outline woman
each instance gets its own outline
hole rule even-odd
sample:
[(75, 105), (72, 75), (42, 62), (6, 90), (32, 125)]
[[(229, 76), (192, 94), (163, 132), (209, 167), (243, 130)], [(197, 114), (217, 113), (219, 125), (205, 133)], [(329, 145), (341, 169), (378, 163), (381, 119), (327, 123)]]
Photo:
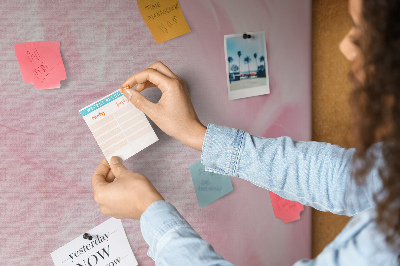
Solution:
[[(353, 27), (340, 45), (341, 51), (352, 64), (351, 78), (354, 86), (351, 100), (354, 111), (354, 133), (358, 142), (357, 149), (345, 149), (325, 143), (307, 142), (296, 142), (287, 137), (268, 139), (251, 136), (243, 131), (210, 124), (207, 128), (201, 124), (190, 101), (186, 84), (159, 61), (142, 72), (132, 75), (122, 86), (124, 95), (150, 118), (167, 134), (187, 145), (202, 152), (202, 161), (207, 170), (242, 178), (274, 192), (283, 197), (325, 211), (352, 216), (356, 215), (333, 242), (314, 260), (301, 260), (294, 265), (397, 265), (399, 261), (400, 239), (400, 139), (400, 21), (397, 17), (400, 13), (400, 0), (350, 0), (349, 9), (353, 22)], [(105, 159), (99, 165), (92, 178), (95, 200), (100, 204), (101, 213), (119, 218), (140, 219), (143, 237), (150, 246), (148, 254), (160, 265), (232, 265), (214, 252), (209, 244), (201, 239), (174, 207), (165, 201), (146, 177), (126, 169), (117, 157), (110, 159), (110, 166)], [(161, 89), (163, 95), (158, 103), (150, 103), (140, 92), (153, 85)], [(136, 90), (129, 89), (136, 85)]]

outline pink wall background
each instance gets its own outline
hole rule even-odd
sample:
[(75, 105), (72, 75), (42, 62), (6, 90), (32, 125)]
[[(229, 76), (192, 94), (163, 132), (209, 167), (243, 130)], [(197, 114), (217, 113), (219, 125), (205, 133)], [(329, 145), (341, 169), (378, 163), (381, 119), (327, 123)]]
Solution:
[[(109, 218), (101, 214), (97, 205), (94, 201), (90, 179), (95, 168), (102, 158), (102, 154), (78, 110), (117, 89), (126, 78), (158, 60), (162, 61), (187, 83), (196, 110), (203, 123), (213, 123), (239, 128), (256, 135), (267, 137), (290, 136), (297, 140), (311, 140), (311, 0), (251, 0), (246, 1), (212, 0), (180, 0), (181, 7), (192, 32), (157, 45), (141, 17), (135, 1), (66, 1), (56, 4), (49, 0), (26, 1), (5, 0), (0, 3), (1, 50), (0, 71), (0, 191), (0, 261), (6, 265), (51, 265), (51, 252)], [(168, 201), (174, 205), (204, 239), (210, 242), (218, 253), (237, 265), (291, 265), (298, 259), (311, 257), (311, 210), (307, 206), (299, 221), (288, 224), (274, 217), (268, 191), (236, 178), (232, 178), (233, 192), (200, 210), (198, 205), (188, 166), (200, 159), (200, 154), (164, 134), (153, 124), (160, 141), (124, 162), (128, 168), (147, 176)], [(228, 102), (226, 80), (223, 35), (265, 29), (266, 35), (271, 94)], [(67, 77), (60, 89), (36, 91), (32, 84), (23, 83), (13, 46), (16, 42), (47, 41), (60, 41)], [(155, 264), (146, 254), (148, 247), (141, 235), (139, 221), (123, 220), (124, 227), (134, 253), (140, 265)], [(155, 102), (160, 96), (158, 89), (150, 89), (144, 94)]]

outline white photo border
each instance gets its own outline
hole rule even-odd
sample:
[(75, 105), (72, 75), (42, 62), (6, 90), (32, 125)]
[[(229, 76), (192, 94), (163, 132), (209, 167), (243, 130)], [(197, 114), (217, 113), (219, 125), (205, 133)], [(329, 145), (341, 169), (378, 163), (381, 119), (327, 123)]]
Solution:
[(265, 62), (266, 82), (266, 86), (262, 86), (249, 88), (233, 91), (230, 90), (229, 74), (230, 70), (229, 69), (229, 65), (227, 62), (228, 55), (227, 52), (227, 38), (243, 36), (243, 33), (227, 35), (224, 35), (224, 49), (225, 55), (226, 75), (227, 79), (228, 97), (229, 100), (232, 100), (244, 98), (261, 95), (270, 94), (269, 80), (268, 65), (266, 45), (265, 31), (258, 31), (254, 32), (246, 32), (246, 34), (261, 36), (263, 44), (265, 59), (264, 64)]

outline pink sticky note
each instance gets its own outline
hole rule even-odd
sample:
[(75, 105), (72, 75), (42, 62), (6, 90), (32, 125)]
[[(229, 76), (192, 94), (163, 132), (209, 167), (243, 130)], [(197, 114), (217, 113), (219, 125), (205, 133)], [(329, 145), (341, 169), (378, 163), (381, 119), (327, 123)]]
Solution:
[(66, 79), (66, 74), (60, 51), (60, 41), (37, 41), (39, 42), (17, 43), (14, 47), (15, 51), (20, 68), (23, 79), (25, 83), (33, 83), (36, 90), (60, 88), (60, 81)]
[(304, 210), (304, 206), (298, 202), (292, 201), (287, 200), (271, 192), (270, 191), (270, 196), (275, 216), (277, 219), (281, 219), (286, 223), (292, 222), (297, 220), (300, 219), (300, 213)]

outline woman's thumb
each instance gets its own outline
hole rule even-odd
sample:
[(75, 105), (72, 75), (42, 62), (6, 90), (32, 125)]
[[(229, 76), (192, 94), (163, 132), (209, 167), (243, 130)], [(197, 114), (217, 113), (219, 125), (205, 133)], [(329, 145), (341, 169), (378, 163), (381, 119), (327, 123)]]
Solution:
[(113, 156), (110, 160), (110, 167), (112, 172), (117, 179), (118, 179), (123, 171), (127, 170), (125, 166), (122, 164), (122, 160), (118, 157), (117, 156)]
[(139, 92), (132, 89), (124, 89), (123, 92), (124, 96), (129, 99), (132, 104), (141, 111), (148, 115), (149, 111), (150, 113), (154, 104), (154, 103), (151, 102), (144, 96)]

